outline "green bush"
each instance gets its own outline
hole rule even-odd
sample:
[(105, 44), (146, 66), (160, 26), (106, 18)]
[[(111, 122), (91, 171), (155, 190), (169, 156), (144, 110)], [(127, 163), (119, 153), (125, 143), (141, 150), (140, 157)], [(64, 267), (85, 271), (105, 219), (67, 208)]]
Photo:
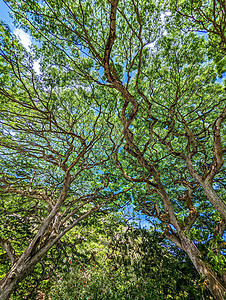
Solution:
[[(203, 282), (183, 253), (174, 247), (170, 249), (170, 245), (163, 247), (161, 245), (164, 241), (158, 233), (132, 229), (128, 231), (119, 233), (117, 237), (110, 239), (109, 245), (99, 251), (96, 246), (95, 257), (88, 259), (71, 259), (66, 261), (60, 272), (58, 272), (55, 282), (49, 294), (53, 300), (68, 300), (72, 299), (91, 300), (98, 299), (102, 300), (127, 299), (140, 300), (145, 299), (158, 300), (162, 299), (189, 300), (212, 299), (202, 282)], [(90, 250), (87, 243), (87, 251)]]
[(110, 266), (84, 266), (79, 265), (72, 265), (69, 269), (69, 273), (59, 277), (50, 294), (53, 299), (80, 299), (84, 300), (103, 299), (120, 299), (124, 300), (131, 299), (166, 299), (156, 287), (157, 282), (149, 278), (145, 278), (142, 276), (136, 277), (133, 267), (128, 268), (122, 267), (116, 270), (116, 267)]

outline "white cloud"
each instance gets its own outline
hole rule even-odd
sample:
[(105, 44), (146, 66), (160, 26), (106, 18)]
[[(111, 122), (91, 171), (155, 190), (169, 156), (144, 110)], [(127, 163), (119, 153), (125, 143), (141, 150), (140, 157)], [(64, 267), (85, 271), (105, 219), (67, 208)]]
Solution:
[(166, 17), (167, 16), (170, 16), (172, 13), (169, 11), (165, 12)]
[(162, 31), (164, 36), (167, 36), (168, 34), (167, 30), (165, 28), (165, 18), (166, 16), (170, 16), (171, 14), (171, 12), (169, 11), (163, 13), (161, 13), (160, 16), (162, 24), (162, 27), (163, 31)]
[(161, 22), (164, 23), (165, 23), (165, 14), (163, 13), (160, 14)]
[(167, 36), (168, 34), (167, 30), (164, 30), (163, 33), (164, 36)]
[(148, 46), (146, 47), (151, 48), (155, 48), (155, 42), (152, 42), (146, 45)]
[(37, 75), (40, 75), (41, 74), (40, 65), (40, 60), (38, 60), (34, 61), (34, 63), (33, 68)]
[[(25, 32), (21, 29), (17, 28), (14, 31), (14, 33), (18, 38), (21, 42), (22, 44), (26, 49), (28, 51), (32, 54), (32, 52), (30, 48), (32, 44), (31, 39), (31, 37)], [(33, 68), (37, 75), (39, 75), (41, 74), (40, 65), (40, 60), (35, 60), (34, 63)]]
[[(162, 25), (162, 34), (165, 36), (169, 35), (168, 34), (167, 30), (165, 28), (165, 18), (166, 16), (170, 16), (172, 13), (170, 11), (166, 11), (166, 12), (160, 14), (160, 17)], [(147, 43), (147, 47), (152, 49), (156, 48), (155, 47), (156, 42), (152, 42), (148, 44)]]
[(23, 45), (26, 49), (27, 50), (29, 51), (30, 49), (31, 44), (32, 44), (30, 36), (21, 29), (17, 28), (16, 28), (14, 32), (14, 33), (19, 39)]

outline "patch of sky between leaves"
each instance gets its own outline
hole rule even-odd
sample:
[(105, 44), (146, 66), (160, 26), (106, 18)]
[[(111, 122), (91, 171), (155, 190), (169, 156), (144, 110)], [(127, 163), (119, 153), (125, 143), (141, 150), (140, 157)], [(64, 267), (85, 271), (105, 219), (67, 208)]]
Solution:
[[(160, 18), (163, 25), (163, 35), (166, 36), (168, 35), (168, 33), (166, 29), (165, 28), (165, 17), (169, 17), (172, 13), (170, 11), (166, 11), (166, 12), (160, 14)], [(147, 45), (148, 48), (153, 49), (155, 48), (156, 40), (148, 44)]]
[(10, 28), (14, 27), (13, 26), (12, 19), (9, 14), (9, 9), (7, 5), (6, 5), (4, 1), (0, 0), (0, 19), (9, 25)]
[[(32, 44), (31, 38), (29, 34), (25, 33), (22, 29), (16, 28), (14, 28), (13, 32), (17, 37), (25, 48), (26, 50), (32, 54), (31, 48)], [(34, 60), (33, 67), (33, 68), (37, 75), (40, 75), (41, 73), (39, 60)]]
[[(17, 37), (28, 52), (32, 53), (31, 49), (32, 43), (30, 35), (26, 33), (21, 29), (15, 27), (13, 23), (12, 19), (10, 15), (10, 10), (8, 6), (6, 5), (4, 1), (0, 0), (0, 19), (5, 22), (9, 26), (12, 31)], [(41, 73), (40, 67), (39, 60), (35, 60), (33, 66), (33, 68), (37, 75), (40, 75)]]
[(145, 229), (147, 230), (155, 228), (157, 229), (157, 227), (160, 223), (161, 222), (157, 219), (153, 217), (149, 217), (145, 215), (140, 211), (139, 212), (135, 211), (135, 207), (131, 204), (127, 203), (126, 205), (119, 210), (124, 218), (134, 227), (136, 228)]
[[(9, 8), (0, 0), (0, 7), (2, 12), (1, 19), (2, 19), (8, 23), (10, 23), (10, 26), (13, 31), (13, 32), (21, 42), (25, 49), (31, 53), (32, 53), (31, 49), (32, 43), (30, 35), (26, 33), (21, 29), (17, 28), (13, 25), (12, 20), (9, 16)], [(37, 75), (40, 75), (41, 73), (40, 67), (39, 60), (35, 60), (37, 61), (34, 61), (33, 68)], [(161, 13), (160, 18), (163, 24), (164, 25), (165, 23), (165, 17), (171, 15), (171, 11), (167, 11), (163, 13)], [(153, 41), (146, 46), (149, 48), (154, 49), (156, 41)], [(165, 30), (163, 25), (163, 35), (167, 36), (168, 32)], [(101, 77), (102, 70), (100, 70), (100, 74), (99, 74)], [(134, 74), (130, 74), (131, 77)], [(124, 80), (126, 79), (128, 78), (124, 78)]]

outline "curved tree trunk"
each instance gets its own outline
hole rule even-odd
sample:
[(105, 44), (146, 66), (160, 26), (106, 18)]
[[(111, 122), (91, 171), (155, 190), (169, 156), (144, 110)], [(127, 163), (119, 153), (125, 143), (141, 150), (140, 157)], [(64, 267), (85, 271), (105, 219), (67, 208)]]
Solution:
[(212, 205), (215, 207), (222, 217), (224, 222), (226, 222), (226, 206), (224, 202), (221, 199), (213, 188), (211, 183), (206, 180), (205, 182), (201, 183), (203, 188), (204, 189), (207, 196)]
[(226, 296), (226, 290), (225, 283), (220, 280), (214, 271), (211, 270), (205, 262), (201, 260), (201, 254), (195, 244), (182, 233), (181, 235), (180, 233), (181, 249), (182, 249), (186, 252), (193, 264), (196, 269), (201, 276), (201, 277), (205, 278), (205, 282), (207, 286), (207, 287), (216, 300), (224, 300)]

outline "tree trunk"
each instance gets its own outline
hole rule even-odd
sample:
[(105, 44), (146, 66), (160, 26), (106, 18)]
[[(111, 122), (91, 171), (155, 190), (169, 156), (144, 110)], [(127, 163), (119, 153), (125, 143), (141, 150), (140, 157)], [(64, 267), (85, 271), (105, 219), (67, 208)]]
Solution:
[(32, 253), (28, 254), (27, 254), (29, 246), (25, 251), (11, 268), (9, 272), (6, 275), (0, 282), (0, 300), (5, 300), (9, 299), (9, 297), (15, 290), (20, 282), (29, 275), (30, 275), (35, 267), (41, 260), (53, 245), (57, 241), (57, 237), (56, 240), (52, 239), (49, 239), (43, 247), (38, 250), (34, 255)]
[(180, 236), (181, 243), (182, 249), (186, 252), (199, 274), (204, 278), (205, 278), (205, 282), (212, 295), (213, 295), (216, 300), (224, 300), (226, 295), (226, 290), (225, 285), (218, 277), (215, 272), (211, 270), (205, 262), (201, 260), (201, 254), (200, 252), (194, 243), (190, 240), (182, 233)]
[(18, 283), (19, 283), (31, 273), (35, 267), (47, 253), (53, 245), (57, 243), (64, 234), (65, 234), (78, 223), (82, 220), (86, 218), (91, 214), (98, 211), (102, 207), (97, 205), (91, 209), (86, 212), (75, 220), (72, 224), (62, 231), (57, 235), (56, 235), (54, 231), (54, 227), (50, 229), (53, 231), (51, 233), (46, 226), (47, 222), (43, 221), (43, 223), (35, 237), (32, 241), (28, 247), (16, 262), (11, 267), (10, 271), (6, 275), (0, 282), (0, 300), (7, 300), (17, 287)]
[[(38, 246), (42, 244), (41, 238), (38, 244), (37, 241), (37, 234), (36, 236), (28, 247), (15, 263), (11, 267), (10, 271), (6, 275), (0, 282), (0, 300), (4, 300), (9, 299), (9, 297), (14, 291), (17, 287), (18, 283), (19, 283), (25, 278), (30, 275), (36, 265), (49, 250), (56, 242), (60, 238), (58, 237), (54, 238), (49, 237), (38, 251)], [(33, 242), (36, 241), (36, 243)]]
[(16, 263), (11, 267), (11, 269), (6, 275), (0, 282), (0, 298), (1, 300), (5, 300), (9, 299), (10, 295), (14, 292), (19, 282), (20, 282), (33, 271), (35, 265), (32, 265), (28, 263), (22, 262), (18, 263), (20, 264)]
[(214, 207), (215, 207), (222, 217), (224, 222), (226, 222), (226, 206), (224, 202), (221, 199), (213, 188), (211, 183), (210, 183), (206, 180), (205, 182), (201, 183), (209, 200)]

